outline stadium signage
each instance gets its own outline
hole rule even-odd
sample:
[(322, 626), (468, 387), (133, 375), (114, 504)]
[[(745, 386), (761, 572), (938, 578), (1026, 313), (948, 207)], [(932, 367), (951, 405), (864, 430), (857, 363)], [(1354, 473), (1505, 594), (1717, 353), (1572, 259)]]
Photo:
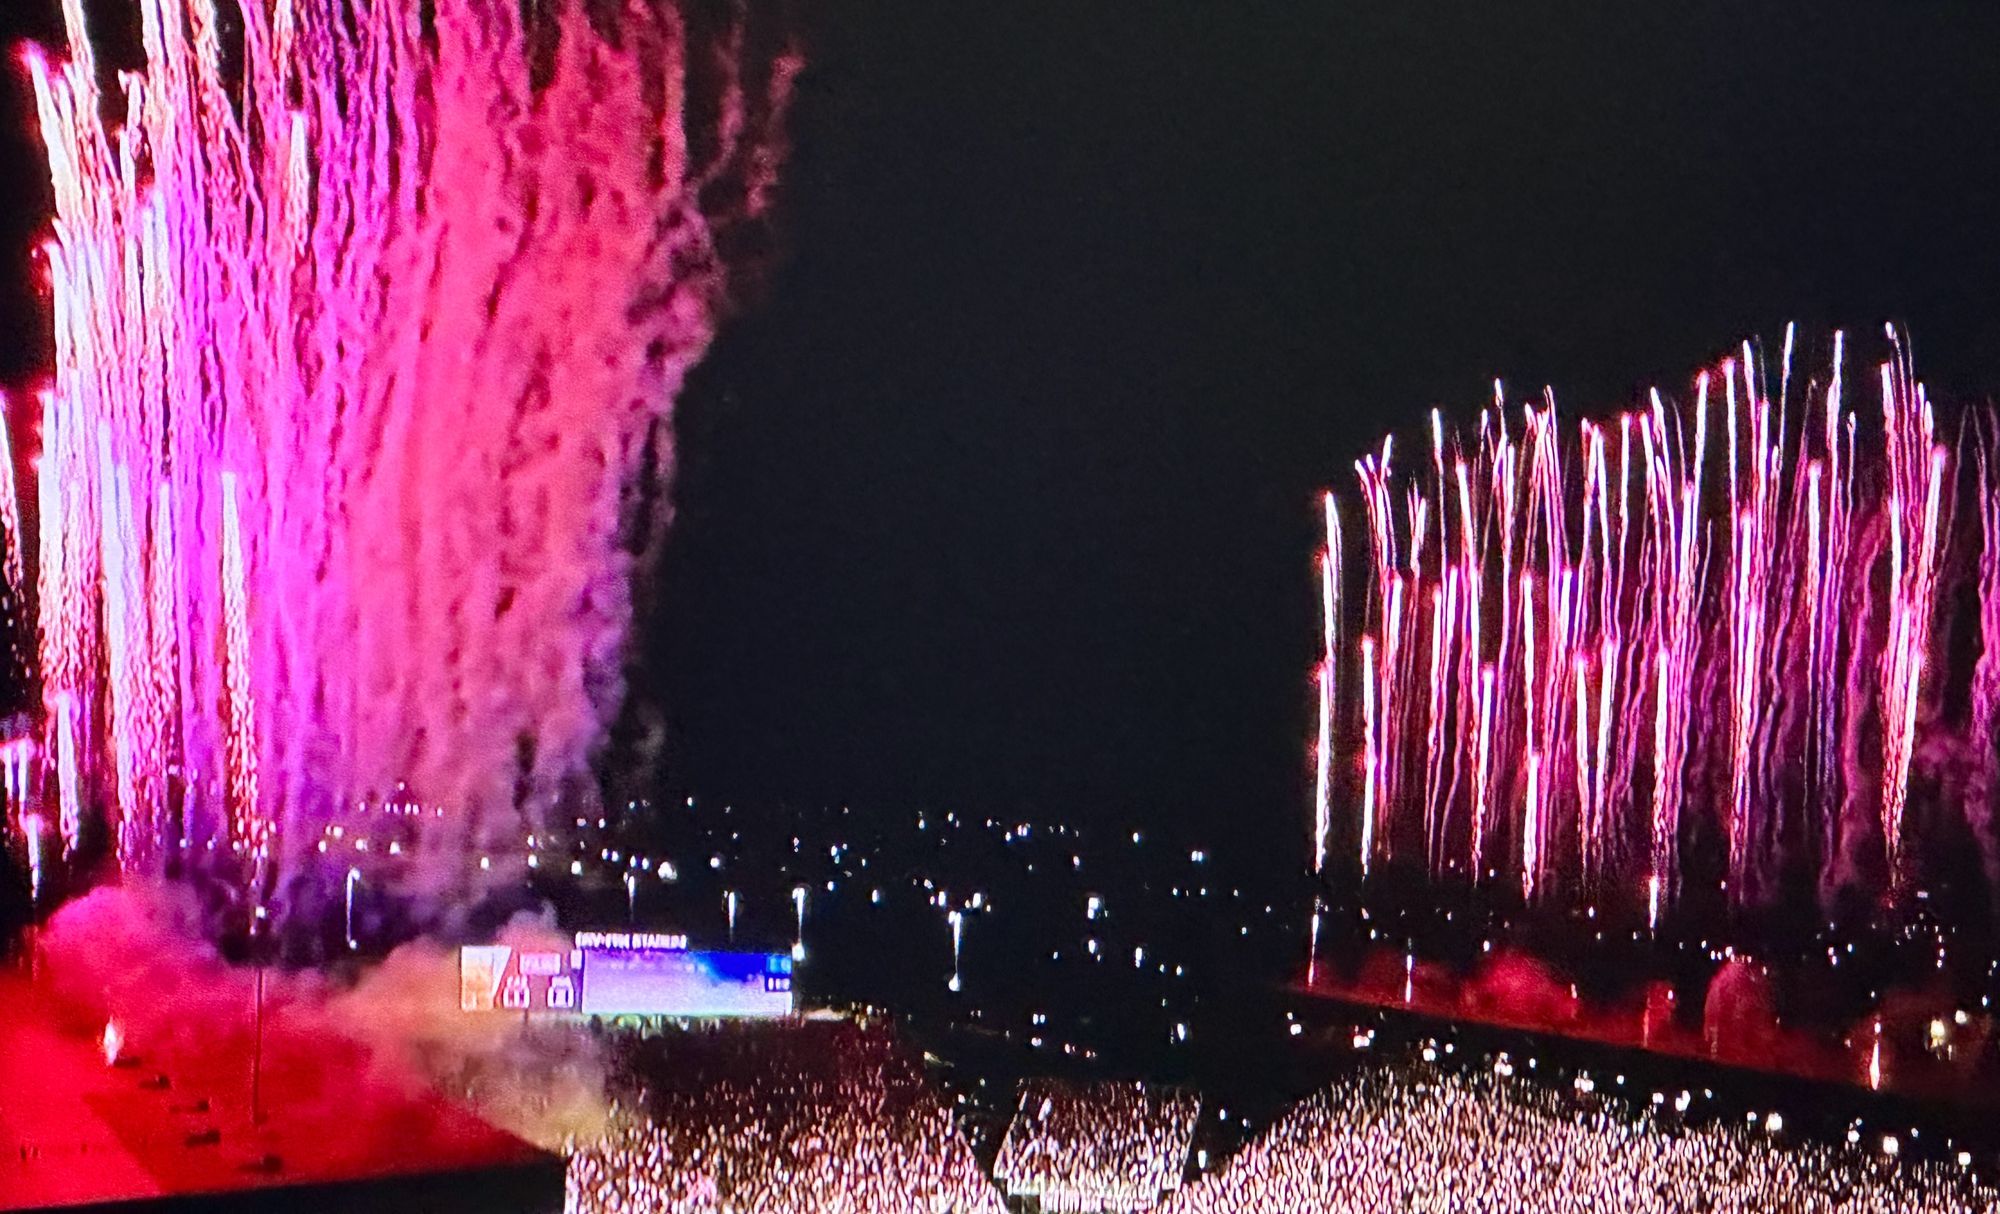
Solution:
[(575, 934), (574, 943), (577, 949), (650, 949), (674, 951), (685, 951), (688, 947), (688, 937), (684, 934), (636, 932), (612, 932), (580, 931)]

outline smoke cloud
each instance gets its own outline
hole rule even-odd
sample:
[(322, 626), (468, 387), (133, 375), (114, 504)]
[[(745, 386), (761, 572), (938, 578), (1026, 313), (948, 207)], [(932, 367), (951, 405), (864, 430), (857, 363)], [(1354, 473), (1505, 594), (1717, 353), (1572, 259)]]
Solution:
[[(549, 1150), (598, 1136), (606, 1125), (606, 1061), (593, 1038), (564, 1025), (545, 1029), (510, 1016), (468, 1014), (459, 1010), (457, 952), (430, 939), (405, 943), (382, 961), (355, 968), (300, 971), (271, 968), (265, 972), (266, 1053), (276, 1101), (346, 1108), (358, 1085), (375, 1085), (413, 1099), (437, 1092), (474, 1107), (489, 1121)], [(226, 961), (203, 936), (203, 913), (185, 888), (167, 882), (101, 887), (59, 910), (42, 931), (43, 981), (75, 1033), (92, 1033), (115, 1020), (130, 1050), (171, 1074), (178, 1066), (209, 1068), (219, 1059), (246, 1066), (253, 1046), (256, 974)], [(523, 947), (567, 947), (544, 919), (523, 914), (501, 931), (500, 941)]]

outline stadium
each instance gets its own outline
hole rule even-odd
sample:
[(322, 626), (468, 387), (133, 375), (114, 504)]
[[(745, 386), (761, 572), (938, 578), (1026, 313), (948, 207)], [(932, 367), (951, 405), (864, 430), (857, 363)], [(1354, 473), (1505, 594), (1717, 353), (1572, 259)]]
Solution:
[(20, 0), (0, 13), (0, 1207), (688, 1214), (1721, 1214), (1956, 1214), (2000, 1208), (2000, 424), (1991, 158), (2000, 18), (1838, 3), (1821, 13), (1292, 10), (800, 6), (780, 0)]

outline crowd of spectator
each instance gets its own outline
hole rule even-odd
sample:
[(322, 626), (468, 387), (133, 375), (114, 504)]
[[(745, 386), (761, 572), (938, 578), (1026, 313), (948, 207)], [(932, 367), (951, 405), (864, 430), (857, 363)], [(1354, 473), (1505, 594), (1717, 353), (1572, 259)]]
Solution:
[(1779, 1116), (1688, 1111), (1686, 1099), (1647, 1099), (1599, 1091), (1582, 1075), (1565, 1084), (1515, 1076), (1509, 1066), (1458, 1072), (1412, 1061), (1371, 1066), (1297, 1104), (1217, 1171), (1180, 1184), (1201, 1106), (1192, 1092), (1128, 1083), (1026, 1082), (989, 1180), (916, 1055), (883, 1026), (831, 1021), (693, 1030), (625, 1044), (626, 1081), (606, 1134), (571, 1157), (569, 1214), (1004, 1214), (1000, 1186), (1048, 1211), (1158, 1210), (1171, 1214), (2000, 1214), (2000, 1191), (1965, 1165), (1969, 1159), (1880, 1133), (1826, 1141), (1789, 1132)]
[(1034, 1196), (1042, 1210), (1053, 1213), (1150, 1210), (1164, 1193), (1179, 1186), (1201, 1105), (1198, 1095), (1187, 1091), (1128, 1082), (1077, 1084), (1038, 1079), (1023, 1083), (1018, 1107), (994, 1165), (994, 1178), (1012, 1195)]
[(628, 1084), (605, 1137), (573, 1153), (568, 1178), (568, 1214), (720, 1214), (729, 1210), (765, 1214), (1004, 1214), (1005, 1206), (957, 1129), (951, 1110), (928, 1083), (913, 1055), (887, 1030), (846, 1022), (811, 1022), (781, 1026), (731, 1025), (649, 1039), (627, 1050)]
[(1161, 1207), (1165, 1214), (1636, 1214), (1989, 1214), (2000, 1209), (2000, 1193), (1949, 1161), (1901, 1159), (1902, 1143), (1888, 1137), (1832, 1145), (1791, 1139), (1771, 1118), (1693, 1122), (1678, 1115), (1679, 1102), (1639, 1103), (1492, 1074), (1461, 1075), (1393, 1067), (1369, 1071), (1301, 1102), (1220, 1171), (1176, 1193)]

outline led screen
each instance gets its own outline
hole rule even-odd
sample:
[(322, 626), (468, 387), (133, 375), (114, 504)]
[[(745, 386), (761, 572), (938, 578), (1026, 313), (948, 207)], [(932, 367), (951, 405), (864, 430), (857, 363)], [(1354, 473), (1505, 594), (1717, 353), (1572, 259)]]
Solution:
[(577, 1014), (579, 1010), (579, 977), (575, 969), (576, 951), (568, 949), (519, 949), (504, 945), (462, 947), (460, 951), (460, 1005), (465, 1011), (507, 1011), (525, 1013)]
[(787, 954), (708, 952), (653, 948), (584, 947), (582, 953), (582, 1012), (591, 1015), (664, 1015), (688, 1017), (768, 1017), (789, 1015), (794, 1007), (791, 992), (792, 960)]

